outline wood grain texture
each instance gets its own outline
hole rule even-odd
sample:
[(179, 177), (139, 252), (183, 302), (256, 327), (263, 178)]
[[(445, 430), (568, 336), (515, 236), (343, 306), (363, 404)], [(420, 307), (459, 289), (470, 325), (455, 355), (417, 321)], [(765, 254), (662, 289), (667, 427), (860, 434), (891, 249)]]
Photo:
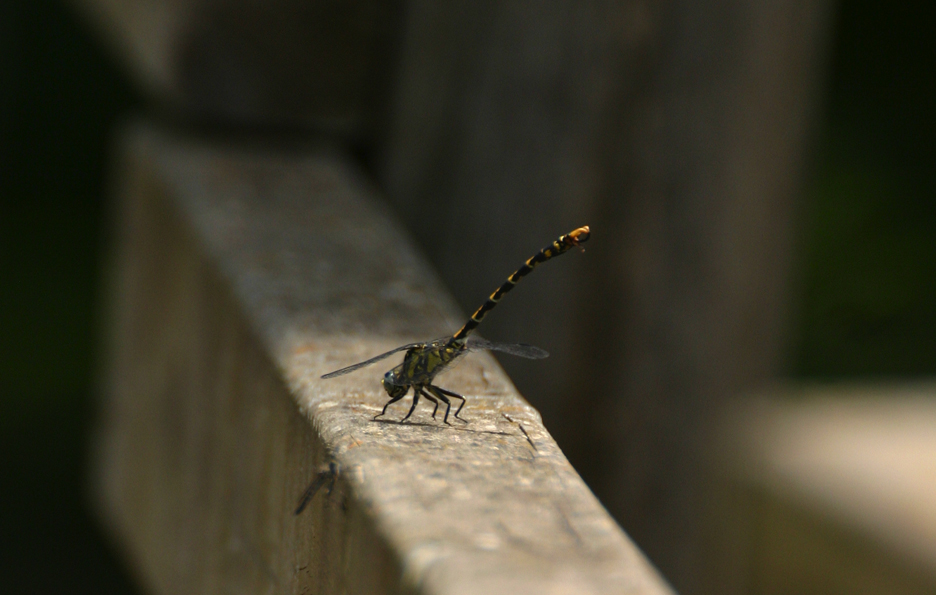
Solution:
[(539, 343), (552, 352), (555, 364), (545, 371), (523, 363), (505, 362), (520, 387), (532, 396), (561, 446), (602, 500), (680, 592), (695, 593), (706, 545), (698, 533), (701, 437), (710, 418), (730, 397), (782, 371), (796, 202), (824, 56), (829, 1), (783, 2), (605, 0), (437, 2), (414, 0), (409, 10), (393, 116), (385, 142), (380, 180), (414, 237), (425, 247), (464, 308), (472, 307), (495, 282), (484, 271), (510, 271), (514, 253), (573, 224), (589, 223), (594, 233), (581, 263), (562, 262), (523, 288), (485, 326), (491, 338)]
[(161, 108), (202, 122), (317, 130), (352, 138), (368, 135), (386, 102), (401, 9), (400, 3), (386, 0), (336, 0), (313, 2), (230, 0), (70, 0), (114, 50), (114, 56), (125, 65), (130, 76)]
[[(358, 172), (328, 150), (275, 154), (260, 150), (220, 148), (143, 127), (128, 133), (121, 172), (118, 256), (115, 261), (111, 347), (96, 460), (102, 512), (148, 586), (156, 593), (505, 593), (671, 593), (670, 589), (589, 491), (543, 426), (538, 412), (522, 399), (490, 355), (473, 355), (445, 377), (445, 385), (467, 395), (467, 427), (446, 427), (419, 408), (409, 424), (396, 424), (406, 406), (391, 408), (387, 421), (371, 421), (387, 399), (378, 382), (383, 366), (327, 381), (320, 375), (406, 342), (450, 334), (462, 320), (430, 270)], [(320, 492), (302, 516), (291, 514), (305, 487), (328, 461), (337, 461), (341, 472), (333, 493)]]
[[(936, 592), (936, 420), (936, 385), (932, 381), (912, 383), (874, 383), (784, 387), (739, 405), (722, 420), (714, 463), (722, 493), (711, 501), (717, 522), (736, 526), (747, 548), (709, 564), (724, 571), (710, 592), (764, 594), (797, 593), (918, 594)], [(741, 588), (725, 589), (729, 582)]]

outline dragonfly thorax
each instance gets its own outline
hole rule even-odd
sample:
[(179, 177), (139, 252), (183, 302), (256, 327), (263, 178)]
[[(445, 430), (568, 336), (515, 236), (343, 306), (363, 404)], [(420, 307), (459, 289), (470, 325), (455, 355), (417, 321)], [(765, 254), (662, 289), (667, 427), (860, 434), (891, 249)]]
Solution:
[(467, 350), (465, 341), (445, 338), (412, 347), (406, 353), (403, 363), (386, 372), (382, 381), (383, 386), (391, 397), (404, 393), (411, 386), (425, 386), (431, 383), (433, 378)]

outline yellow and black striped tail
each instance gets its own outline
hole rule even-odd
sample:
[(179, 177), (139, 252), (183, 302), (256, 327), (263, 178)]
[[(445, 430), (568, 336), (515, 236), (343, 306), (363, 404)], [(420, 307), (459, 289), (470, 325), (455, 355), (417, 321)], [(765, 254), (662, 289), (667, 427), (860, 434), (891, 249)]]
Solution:
[(486, 301), (483, 305), (476, 310), (462, 328), (453, 335), (453, 340), (460, 340), (464, 339), (477, 328), (488, 312), (493, 309), (506, 293), (510, 291), (520, 280), (531, 272), (538, 265), (573, 248), (588, 240), (590, 235), (590, 230), (588, 226), (583, 226), (559, 238), (530, 258), (501, 285)]

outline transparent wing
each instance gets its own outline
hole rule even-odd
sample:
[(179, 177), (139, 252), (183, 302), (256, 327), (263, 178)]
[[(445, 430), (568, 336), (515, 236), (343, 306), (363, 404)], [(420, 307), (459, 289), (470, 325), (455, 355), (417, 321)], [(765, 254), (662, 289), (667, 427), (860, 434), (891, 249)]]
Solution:
[(422, 345), (422, 343), (414, 343), (401, 346), (389, 351), (369, 359), (341, 369), (325, 374), (320, 378), (327, 379), (347, 374), (385, 359), (398, 352)]
[(491, 342), (476, 336), (471, 336), (467, 342), (467, 349), (471, 351), (486, 350), (501, 352), (529, 359), (542, 359), (549, 356), (548, 352), (540, 348), (531, 345), (523, 344), (513, 344), (497, 343)]

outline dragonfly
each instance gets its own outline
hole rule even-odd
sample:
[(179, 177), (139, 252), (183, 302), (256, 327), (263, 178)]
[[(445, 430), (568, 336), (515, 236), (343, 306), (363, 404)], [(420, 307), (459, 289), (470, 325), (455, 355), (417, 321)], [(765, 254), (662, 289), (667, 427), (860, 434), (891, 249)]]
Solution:
[(430, 341), (406, 344), (356, 364), (322, 375), (323, 380), (348, 374), (381, 361), (401, 351), (405, 351), (403, 362), (385, 373), (380, 383), (391, 398), (374, 420), (385, 415), (388, 407), (404, 398), (413, 389), (413, 401), (408, 413), (399, 423), (405, 422), (413, 414), (421, 396), (436, 405), (432, 414), (434, 420), (441, 400), (446, 406), (443, 422), (451, 426), (448, 420), (452, 405), (451, 399), (462, 400), (453, 418), (467, 424), (459, 415), (466, 402), (464, 396), (438, 386), (433, 383), (436, 376), (450, 366), (455, 360), (468, 352), (482, 350), (496, 351), (530, 359), (541, 359), (548, 356), (547, 352), (532, 345), (496, 343), (471, 335), (486, 316), (517, 283), (539, 265), (580, 245), (590, 238), (589, 226), (582, 226), (560, 237), (532, 256), (487, 298), (462, 327), (451, 336)]

